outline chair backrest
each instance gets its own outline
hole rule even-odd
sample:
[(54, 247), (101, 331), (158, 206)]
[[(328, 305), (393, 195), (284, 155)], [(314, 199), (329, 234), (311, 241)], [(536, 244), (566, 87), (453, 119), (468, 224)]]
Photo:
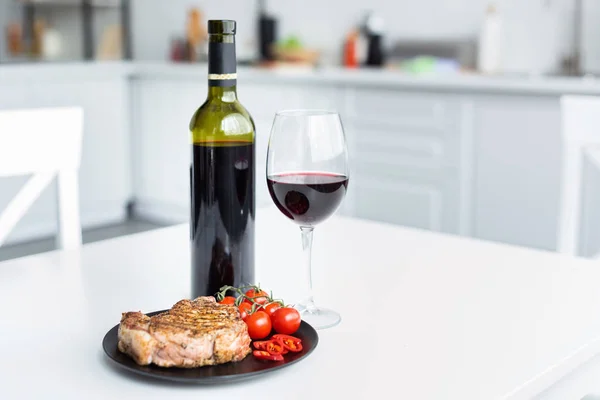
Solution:
[(562, 131), (563, 141), (570, 143), (577, 143), (583, 145), (589, 145), (600, 144), (600, 96), (564, 95), (560, 99), (562, 123)]
[(0, 111), (0, 177), (27, 175), (32, 176), (0, 215), (0, 246), (4, 243), (10, 232), (48, 185), (57, 177), (58, 189), (58, 220), (59, 224), (58, 246), (63, 249), (73, 248), (81, 245), (81, 230), (79, 210), (78, 170), (80, 165), (83, 128), (83, 109), (75, 107), (51, 108), (8, 110)]
[(578, 252), (579, 239), (581, 222), (582, 180), (583, 162), (585, 156), (600, 168), (600, 109), (600, 96), (565, 95), (561, 97), (560, 103), (561, 107), (562, 164), (561, 197), (558, 224), (557, 251), (575, 256)]

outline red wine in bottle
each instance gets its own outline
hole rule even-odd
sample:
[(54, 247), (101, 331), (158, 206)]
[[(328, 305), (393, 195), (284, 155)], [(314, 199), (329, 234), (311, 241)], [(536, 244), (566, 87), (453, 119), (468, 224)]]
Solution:
[(210, 20), (208, 24), (209, 40), (209, 66), (208, 95), (206, 100), (193, 116), (190, 125), (192, 142), (191, 189), (191, 212), (190, 229), (192, 272), (192, 297), (213, 295), (224, 285), (254, 284), (255, 165), (255, 127), (251, 116), (238, 100), (236, 90), (235, 21), (225, 20)]

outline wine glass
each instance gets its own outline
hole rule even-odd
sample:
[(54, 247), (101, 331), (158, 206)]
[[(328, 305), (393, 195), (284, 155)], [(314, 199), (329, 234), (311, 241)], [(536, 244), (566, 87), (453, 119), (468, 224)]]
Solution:
[(341, 320), (340, 315), (335, 311), (319, 307), (315, 304), (312, 291), (311, 250), (314, 227), (334, 214), (344, 199), (347, 190), (349, 174), (346, 140), (340, 116), (336, 111), (316, 110), (288, 110), (278, 112), (274, 119), (268, 146), (266, 172), (268, 189), (272, 199), (279, 210), (289, 219), (299, 225), (301, 232), (302, 246), (306, 271), (306, 298), (296, 305), (303, 319), (316, 329), (323, 329), (337, 325)]

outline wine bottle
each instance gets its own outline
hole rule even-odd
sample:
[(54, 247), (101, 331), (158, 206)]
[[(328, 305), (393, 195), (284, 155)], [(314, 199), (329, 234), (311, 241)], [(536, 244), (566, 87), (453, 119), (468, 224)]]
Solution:
[(206, 100), (193, 115), (190, 125), (192, 146), (191, 183), (191, 210), (190, 231), (192, 270), (192, 297), (213, 295), (224, 285), (254, 284), (255, 176), (255, 125), (251, 116), (238, 100), (236, 87), (237, 83), (235, 41), (236, 22), (231, 20), (208, 20), (209, 43), (208, 66), (208, 95)]

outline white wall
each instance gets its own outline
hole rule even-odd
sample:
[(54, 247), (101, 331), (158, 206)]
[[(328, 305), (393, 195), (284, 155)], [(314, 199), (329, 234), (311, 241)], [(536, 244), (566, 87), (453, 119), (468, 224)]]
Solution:
[(185, 34), (186, 14), (191, 7), (199, 7), (206, 15), (205, 19), (233, 19), (238, 21), (238, 56), (243, 57), (248, 54), (253, 55), (254, 24), (255, 6), (255, 0), (168, 0), (132, 0), (132, 35), (134, 58), (141, 60), (164, 60), (168, 58), (171, 39)]
[[(344, 37), (352, 25), (358, 22), (369, 8), (379, 13), (385, 18), (388, 41), (406, 38), (472, 38), (476, 37), (486, 5), (493, 0), (423, 0), (417, 1), (385, 0), (269, 0), (268, 9), (280, 19), (280, 35), (297, 34), (309, 45), (331, 54), (335, 57), (339, 54)], [(186, 9), (192, 6), (199, 6), (205, 13), (207, 18), (229, 18), (238, 20), (238, 49), (242, 55), (254, 54), (255, 12), (256, 0), (171, 0), (167, 3), (161, 0), (134, 0), (134, 45), (135, 57), (142, 60), (163, 60), (168, 54), (169, 38), (184, 31)], [(540, 50), (534, 45), (542, 41), (551, 41), (550, 45), (557, 56), (569, 49), (572, 29), (573, 0), (496, 0), (507, 15), (507, 29), (516, 34), (507, 36), (513, 42), (508, 45), (509, 50), (516, 46), (514, 55), (510, 54), (509, 58), (532, 56), (530, 52)], [(553, 25), (544, 27), (540, 26), (544, 17), (539, 15), (549, 6), (552, 15), (545, 17)], [(539, 38), (528, 34), (535, 31), (539, 33)]]

